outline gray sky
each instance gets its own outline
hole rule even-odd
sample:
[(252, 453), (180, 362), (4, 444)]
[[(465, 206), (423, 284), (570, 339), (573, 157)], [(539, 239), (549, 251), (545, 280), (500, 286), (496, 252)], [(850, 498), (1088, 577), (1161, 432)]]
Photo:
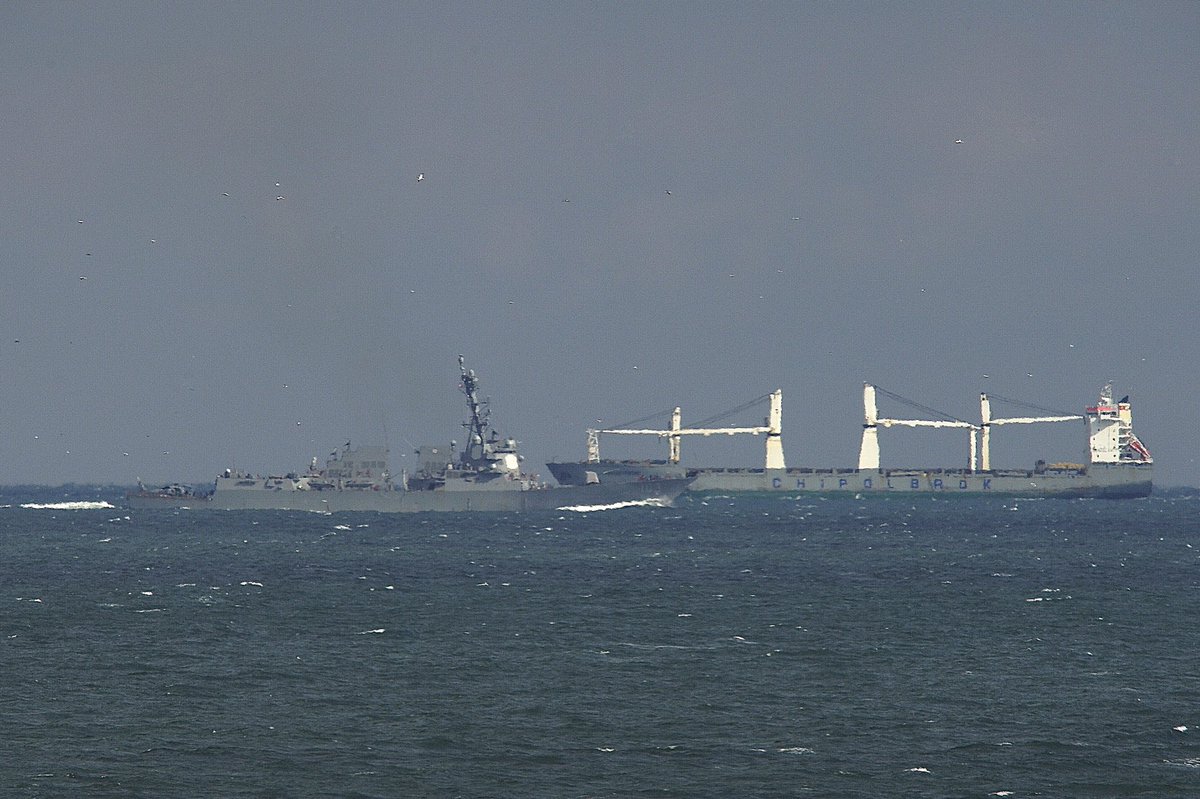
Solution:
[[(782, 387), (785, 449), (790, 466), (850, 466), (857, 460), (863, 380), (970, 420), (982, 390), (1055, 408), (1080, 410), (1107, 380), (1134, 400), (1135, 428), (1156, 457), (1158, 483), (1200, 485), (1196, 420), (1200, 415), (1200, 276), (1200, 5), (1193, 3), (828, 4), (796, 3), (8, 3), (0, 6), (0, 118), (3, 401), (0, 405), (0, 483), (206, 479), (228, 465), (261, 472), (294, 470), (346, 442), (388, 442), (395, 453), (461, 436), (456, 355), (478, 371), (500, 430), (522, 440), (529, 463), (584, 455), (584, 429), (683, 405), (685, 424)], [(1083, 457), (1080, 426), (998, 431), (992, 449), (998, 467)], [(964, 465), (965, 436), (947, 431), (888, 431), (882, 437), (884, 466)], [(761, 440), (685, 441), (685, 460), (710, 465), (760, 463)], [(605, 440), (605, 455), (663, 455), (659, 441)]]

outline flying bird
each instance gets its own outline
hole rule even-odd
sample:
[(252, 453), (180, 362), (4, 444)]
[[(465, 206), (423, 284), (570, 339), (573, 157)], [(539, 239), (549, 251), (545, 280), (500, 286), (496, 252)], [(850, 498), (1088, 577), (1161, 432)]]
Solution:
[(419, 173), (417, 177), (417, 181), (420, 182), (424, 180), (424, 175), (423, 173)]

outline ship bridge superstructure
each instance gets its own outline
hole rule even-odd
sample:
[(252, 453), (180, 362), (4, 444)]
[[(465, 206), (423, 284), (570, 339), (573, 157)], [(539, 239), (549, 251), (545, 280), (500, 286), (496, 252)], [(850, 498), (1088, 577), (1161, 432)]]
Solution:
[(1115, 463), (1152, 464), (1153, 459), (1149, 451), (1133, 432), (1131, 404), (1127, 395), (1114, 404), (1112, 386), (1107, 384), (1102, 391), (1096, 405), (1086, 408), (1090, 457), (1093, 463)]

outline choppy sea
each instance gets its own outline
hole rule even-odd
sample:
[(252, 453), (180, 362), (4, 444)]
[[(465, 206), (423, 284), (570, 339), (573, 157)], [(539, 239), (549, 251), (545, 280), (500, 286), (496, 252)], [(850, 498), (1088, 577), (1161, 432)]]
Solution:
[(1129, 501), (909, 497), (722, 497), (682, 500), (674, 507), (515, 515), (319, 515), (286, 513), (129, 511), (114, 507), (3, 507), (0, 515), (0, 797), (1196, 797), (1200, 790), (1200, 498), (1176, 495)]

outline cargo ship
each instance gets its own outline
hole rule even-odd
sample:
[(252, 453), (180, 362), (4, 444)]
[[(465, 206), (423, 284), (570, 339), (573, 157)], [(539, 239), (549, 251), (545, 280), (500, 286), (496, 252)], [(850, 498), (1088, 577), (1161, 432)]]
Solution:
[(198, 492), (183, 484), (170, 484), (156, 490), (142, 487), (126, 496), (127, 505), (134, 509), (173, 508), (228, 510), (280, 510), (328, 513), (347, 511), (394, 512), (469, 511), (512, 512), (617, 506), (628, 503), (668, 503), (683, 492), (689, 479), (650, 475), (638, 480), (584, 480), (578, 485), (550, 486), (523, 472), (515, 439), (501, 438), (491, 426), (488, 401), (479, 397), (479, 380), (460, 355), (461, 388), (468, 405), (466, 446), (460, 450), (453, 441), (449, 446), (424, 446), (417, 449), (418, 467), (412, 475), (405, 471), (394, 480), (388, 464), (388, 448), (379, 446), (351, 447), (349, 443), (329, 456), (323, 468), (318, 468), (315, 457), (307, 471), (266, 477), (229, 470), (217, 477), (210, 492)]
[[(580, 485), (590, 480), (635, 482), (653, 478), (691, 479), (687, 492), (898, 493), (940, 493), (1113, 498), (1147, 497), (1152, 491), (1153, 458), (1133, 431), (1131, 404), (1128, 396), (1114, 402), (1112, 386), (1105, 386), (1096, 404), (1086, 407), (1083, 414), (1056, 414), (999, 418), (992, 417), (989, 395), (980, 394), (980, 421), (971, 422), (944, 415), (943, 419), (905, 419), (880, 417), (876, 394), (884, 390), (864, 383), (864, 424), (857, 467), (809, 468), (786, 467), (782, 444), (782, 390), (770, 393), (770, 413), (761, 426), (716, 428), (680, 426), (680, 409), (675, 407), (670, 429), (633, 429), (587, 430), (588, 458), (581, 462), (548, 462), (550, 472), (561, 485)], [(994, 429), (1004, 425), (1067, 422), (1084, 421), (1088, 452), (1085, 463), (1039, 461), (1027, 469), (994, 469), (990, 463), (990, 438)], [(881, 463), (878, 431), (895, 426), (962, 429), (969, 433), (969, 454), (962, 468), (884, 468)], [(680, 442), (685, 436), (766, 435), (766, 453), (763, 468), (688, 468), (680, 462)], [(668, 440), (668, 457), (664, 460), (605, 460), (599, 456), (600, 435), (651, 435)]]

